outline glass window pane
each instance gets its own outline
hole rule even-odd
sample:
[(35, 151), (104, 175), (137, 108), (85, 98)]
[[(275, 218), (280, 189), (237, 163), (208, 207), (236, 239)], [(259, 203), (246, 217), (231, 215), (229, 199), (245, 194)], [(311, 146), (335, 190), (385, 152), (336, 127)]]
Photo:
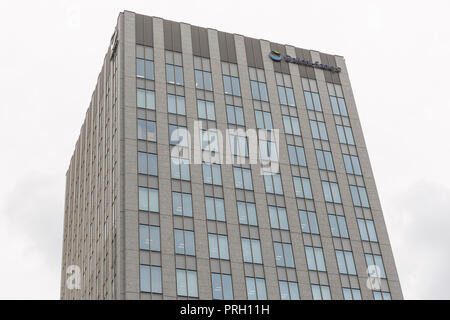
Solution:
[(160, 251), (160, 228), (156, 226), (150, 226), (150, 250), (155, 251)]
[(225, 94), (232, 94), (232, 89), (231, 80), (229, 76), (224, 75), (223, 78), (224, 86), (224, 90)]
[(233, 298), (232, 280), (230, 275), (222, 275), (223, 296), (223, 298), (226, 300), (232, 300)]
[(186, 297), (187, 295), (186, 273), (186, 271), (184, 270), (177, 269), (177, 294), (180, 296)]
[(139, 190), (139, 210), (148, 211), (149, 209), (149, 203), (148, 192), (147, 188), (140, 187)]
[(336, 237), (340, 237), (339, 230), (336, 217), (335, 215), (329, 215), (329, 219), (330, 225), (332, 236)]
[(255, 300), (257, 299), (256, 290), (255, 280), (254, 278), (246, 277), (246, 281), (247, 295), (248, 300)]
[(306, 233), (310, 233), (309, 223), (306, 211), (300, 210), (299, 213), (301, 225), (302, 232)]
[(209, 248), (210, 258), (213, 258), (218, 259), (219, 257), (219, 250), (217, 238), (217, 235), (209, 234), (208, 235)]
[(211, 275), (212, 281), (213, 299), (219, 299), (219, 300), (223, 298), (222, 293), (222, 286), (220, 274), (212, 273)]
[(145, 60), (145, 78), (150, 80), (154, 80), (154, 68), (153, 61), (147, 60)]
[(140, 245), (140, 249), (143, 250), (149, 250), (150, 248), (150, 240), (149, 227), (146, 225), (140, 225), (139, 228)]
[(257, 292), (258, 300), (266, 300), (267, 298), (266, 292), (265, 281), (266, 280), (257, 278), (256, 281)]
[(184, 216), (191, 217), (192, 217), (192, 201), (191, 194), (183, 194), (182, 198), (183, 204), (183, 210)]
[(183, 72), (183, 68), (180, 66), (176, 66), (175, 69), (175, 81), (177, 85), (184, 85)]
[(309, 221), (311, 232), (311, 233), (315, 234), (319, 234), (319, 230), (316, 216), (315, 212), (308, 212)]
[(227, 237), (228, 236), (224, 236), (220, 235), (222, 236), (218, 236), (219, 248), (219, 255), (221, 259), (229, 260), (228, 244)]
[(256, 207), (254, 203), (247, 203), (247, 210), (249, 225), (256, 226), (258, 225), (257, 220), (256, 211)]
[(312, 110), (314, 110), (314, 106), (312, 98), (311, 93), (307, 91), (304, 92), (305, 98), (307, 109)]
[(204, 89), (203, 80), (203, 76), (202, 71), (199, 70), (195, 70), (195, 76), (196, 88), (199, 89)]
[(295, 106), (296, 104), (295, 105), (295, 100), (293, 90), (292, 88), (286, 88), (286, 93), (289, 107), (290, 106)]
[(319, 94), (317, 93), (312, 93), (313, 100), (314, 106), (316, 111), (320, 111), (322, 110), (320, 101), (319, 96)]
[(254, 100), (260, 100), (259, 90), (258, 83), (255, 81), (251, 81), (251, 86), (252, 96)]
[(150, 266), (144, 265), (140, 265), (140, 282), (141, 292), (151, 292), (150, 279)]
[(161, 271), (161, 267), (157, 267), (153, 266), (152, 268), (151, 266), (151, 282), (152, 292), (157, 293), (162, 293), (162, 286)]
[(364, 219), (357, 219), (358, 225), (360, 232), (361, 239), (364, 241), (369, 241), (368, 233), (366, 228), (366, 224)]
[(166, 64), (166, 72), (167, 82), (170, 83), (175, 83), (174, 70), (173, 65), (169, 64)]
[(214, 199), (210, 197), (205, 197), (205, 203), (207, 219), (211, 220), (215, 220), (215, 212)]
[(233, 94), (236, 96), (241, 96), (239, 81), (239, 79), (235, 77), (232, 77), (232, 84)]
[(227, 119), (228, 123), (232, 124), (236, 124), (236, 120), (235, 116), (234, 107), (229, 105), (226, 106), (227, 112)]
[(172, 198), (173, 214), (176, 215), (182, 215), (182, 200), (181, 193), (173, 192), (172, 194)]
[(244, 118), (243, 109), (241, 107), (237, 107), (235, 108), (236, 120), (236, 124), (240, 125), (244, 125)]
[(212, 84), (211, 73), (209, 72), (203, 72), (205, 90), (212, 91)]
[(238, 201), (237, 204), (238, 211), (239, 223), (242, 224), (248, 224), (247, 216), (246, 207), (245, 203), (243, 202)]
[(260, 241), (258, 240), (252, 239), (251, 242), (252, 253), (253, 259), (253, 263), (262, 263), (262, 258), (261, 254)]
[(198, 297), (197, 279), (197, 275), (196, 271), (187, 271), (187, 277), (188, 291), (188, 295), (191, 297)]

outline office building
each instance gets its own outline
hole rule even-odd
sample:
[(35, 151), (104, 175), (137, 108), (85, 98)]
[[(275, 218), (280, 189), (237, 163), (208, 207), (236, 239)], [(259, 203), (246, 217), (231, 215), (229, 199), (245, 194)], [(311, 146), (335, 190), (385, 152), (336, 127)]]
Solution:
[[(402, 299), (402, 292), (346, 67), (343, 57), (166, 20), (126, 11), (120, 14), (67, 172), (61, 283), (61, 299)], [(240, 134), (260, 129), (255, 137)], [(267, 162), (276, 169), (265, 175)], [(202, 157), (208, 154), (214, 156), (214, 162)], [(274, 133), (264, 137), (262, 128)], [(257, 161), (250, 161), (256, 150)]]

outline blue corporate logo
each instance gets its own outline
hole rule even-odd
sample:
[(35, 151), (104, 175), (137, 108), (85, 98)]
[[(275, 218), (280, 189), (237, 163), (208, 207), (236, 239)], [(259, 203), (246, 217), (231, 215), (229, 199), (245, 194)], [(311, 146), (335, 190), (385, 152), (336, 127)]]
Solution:
[(297, 57), (292, 57), (288, 55), (283, 56), (280, 52), (276, 50), (272, 50), (269, 55), (269, 56), (273, 61), (278, 62), (282, 61), (283, 60), (287, 63), (292, 63), (311, 67), (326, 70), (333, 72), (337, 72), (337, 73), (341, 72), (341, 68), (340, 67), (324, 64), (317, 62), (318, 61), (314, 62), (304, 59), (296, 58)]
[(282, 60), (282, 56), (280, 52), (276, 50), (272, 50), (269, 55), (270, 58), (275, 61), (278, 62)]

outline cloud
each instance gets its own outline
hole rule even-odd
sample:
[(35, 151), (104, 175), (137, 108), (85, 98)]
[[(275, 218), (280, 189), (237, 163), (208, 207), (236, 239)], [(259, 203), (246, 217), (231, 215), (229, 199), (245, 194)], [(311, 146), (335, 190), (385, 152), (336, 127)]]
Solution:
[(390, 219), (391, 224), (390, 235), (404, 296), (408, 299), (450, 299), (448, 288), (450, 281), (450, 274), (447, 269), (450, 264), (450, 252), (449, 248), (450, 242), (450, 189), (436, 182), (422, 180), (415, 183), (408, 189), (395, 194), (395, 202), (392, 206), (395, 210)]
[(23, 176), (6, 196), (0, 215), (1, 231), (0, 241), (3, 253), (2, 264), (0, 264), (0, 283), (9, 291), (0, 291), (0, 298), (37, 298), (44, 299), (49, 298), (53, 299), (57, 298), (55, 289), (59, 288), (61, 259), (64, 204), (64, 189), (61, 177), (36, 173)]

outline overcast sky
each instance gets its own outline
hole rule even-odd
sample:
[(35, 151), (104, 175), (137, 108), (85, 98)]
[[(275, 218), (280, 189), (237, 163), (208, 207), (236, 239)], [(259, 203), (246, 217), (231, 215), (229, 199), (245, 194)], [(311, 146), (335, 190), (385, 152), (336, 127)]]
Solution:
[(59, 299), (65, 175), (119, 12), (127, 10), (248, 36), (345, 56), (384, 212), (405, 299), (449, 299), (450, 272), (450, 193), (449, 136), (450, 44), (449, 1), (286, 1), (212, 1), (130, 1), (16, 1), (0, 1), (0, 40), (0, 263), (0, 299)]

